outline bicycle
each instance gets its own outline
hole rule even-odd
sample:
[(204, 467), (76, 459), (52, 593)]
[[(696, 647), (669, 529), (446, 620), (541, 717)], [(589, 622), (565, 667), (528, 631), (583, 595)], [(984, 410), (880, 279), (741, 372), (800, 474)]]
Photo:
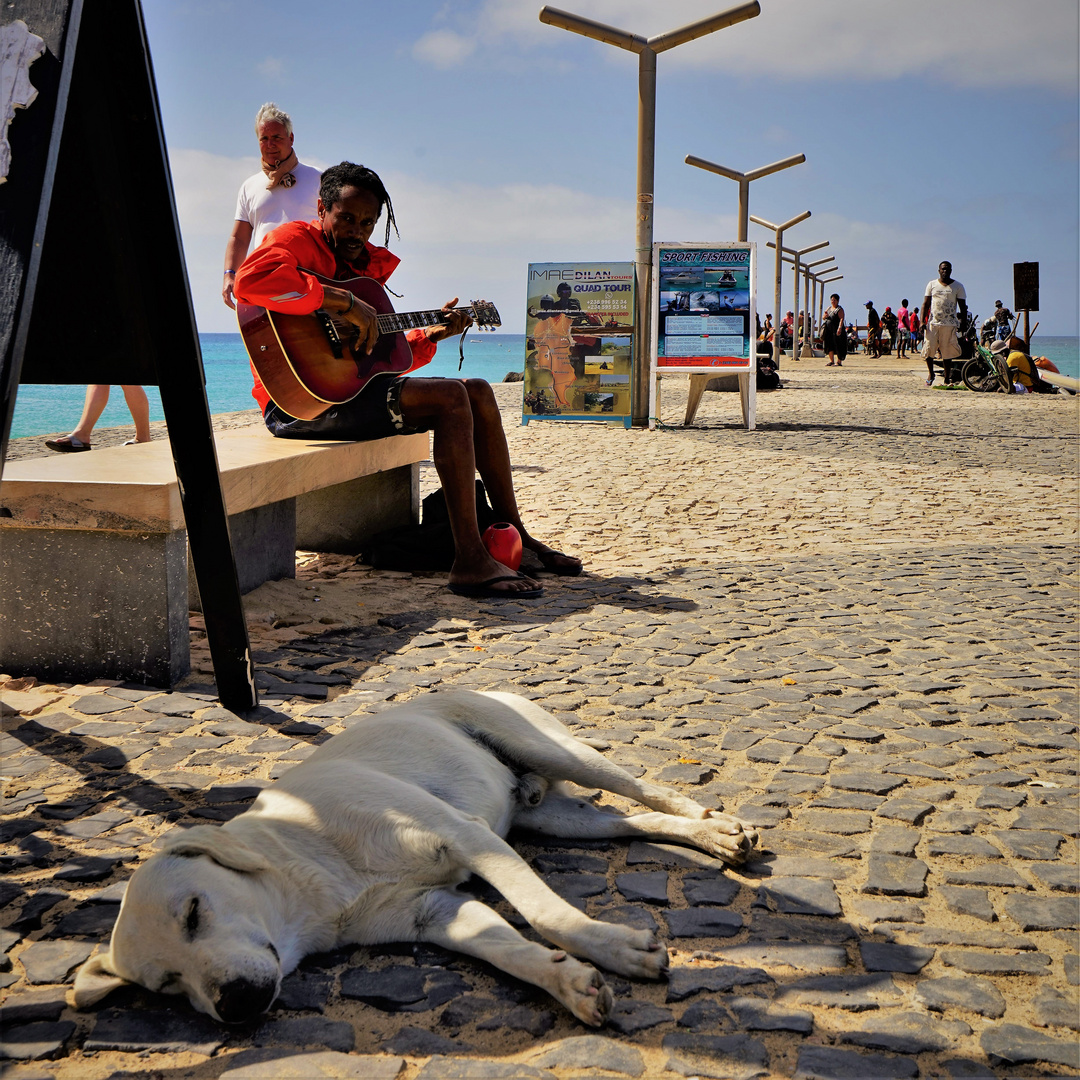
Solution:
[(977, 341), (974, 342), (975, 356), (965, 362), (961, 371), (961, 378), (969, 390), (977, 392), (999, 392), (1012, 394), (1013, 390), (1012, 375), (1004, 355), (997, 355)]

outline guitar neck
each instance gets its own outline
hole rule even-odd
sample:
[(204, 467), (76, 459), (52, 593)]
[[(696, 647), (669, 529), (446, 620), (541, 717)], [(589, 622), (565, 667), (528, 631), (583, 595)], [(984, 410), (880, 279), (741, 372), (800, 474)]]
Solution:
[[(377, 315), (377, 321), (380, 334), (403, 332), (411, 329), (440, 324), (446, 322), (449, 312), (439, 309), (426, 311), (398, 313), (394, 312)], [(468, 315), (472, 316), (472, 309), (467, 307), (452, 310), (461, 311)]]

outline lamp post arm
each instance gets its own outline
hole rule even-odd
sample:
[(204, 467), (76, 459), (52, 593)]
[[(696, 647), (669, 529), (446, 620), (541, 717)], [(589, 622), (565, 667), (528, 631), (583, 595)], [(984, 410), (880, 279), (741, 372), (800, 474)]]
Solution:
[(646, 38), (587, 18), (545, 5), (539, 13), (539, 21), (637, 53), (639, 53), (650, 44)]
[(804, 162), (806, 159), (804, 154), (800, 153), (786, 158), (771, 164), (757, 168), (746, 173), (746, 178), (752, 181), (773, 173)]
[(684, 159), (685, 163), (728, 178), (738, 182), (750, 178), (749, 175), (689, 154)]
[(749, 1), (682, 27), (664, 33), (648, 39), (646, 44), (658, 53), (755, 17), (760, 14), (761, 9), (758, 0)]
[[(750, 215), (749, 220), (757, 224), (776, 232), (783, 233), (795, 225), (811, 217), (811, 211), (807, 210), (780, 225), (775, 224), (757, 216)], [(774, 246), (771, 242), (768, 246)]]
[[(795, 255), (801, 260), (802, 256), (810, 252), (820, 249), (829, 245), (830, 241), (825, 241), (799, 249), (782, 248), (785, 253)], [(776, 247), (775, 243), (770, 241), (766, 246), (772, 248)]]

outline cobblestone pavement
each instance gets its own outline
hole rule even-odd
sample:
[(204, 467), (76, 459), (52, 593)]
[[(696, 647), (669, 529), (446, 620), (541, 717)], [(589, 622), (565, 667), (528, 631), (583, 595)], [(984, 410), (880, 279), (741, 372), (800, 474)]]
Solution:
[[(264, 704), (241, 718), (216, 704), (204, 648), (195, 648), (196, 672), (171, 694), (129, 685), (4, 687), (3, 798), (1, 1020), (10, 1077), (401, 1077), (1014, 1077), (1074, 1075), (1079, 1068), (1077, 475), (1077, 400), (926, 391), (917, 372), (802, 369), (783, 391), (759, 398), (759, 431), (741, 431), (735, 395), (707, 394), (696, 430), (647, 431), (514, 423), (512, 387), (500, 387), (522, 503), (538, 535), (588, 559), (581, 579), (550, 579), (540, 602), (475, 604), (446, 592), (442, 575), (379, 574), (341, 557), (304, 555), (297, 581), (270, 583), (246, 598)], [(595, 917), (656, 927), (672, 951), (671, 979), (662, 985), (611, 978), (617, 1001), (610, 1025), (593, 1034), (541, 993), (475, 962), (431, 947), (352, 948), (306, 960), (261, 1025), (227, 1030), (172, 999), (124, 990), (83, 1015), (64, 1005), (65, 984), (113, 924), (126, 876), (169, 827), (231, 818), (274, 776), (368, 712), (437, 686), (511, 690), (537, 700), (578, 732), (606, 738), (618, 763), (759, 825), (761, 852), (736, 871), (688, 849), (644, 843), (537, 844), (523, 836), (516, 846), (558, 892)], [(685, 386), (666, 382), (663, 416), (682, 416)]]

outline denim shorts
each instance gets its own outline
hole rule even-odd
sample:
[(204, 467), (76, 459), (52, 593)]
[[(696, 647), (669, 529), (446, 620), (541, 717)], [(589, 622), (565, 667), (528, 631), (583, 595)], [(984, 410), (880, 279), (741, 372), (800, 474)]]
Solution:
[(406, 379), (393, 373), (382, 373), (374, 376), (357, 396), (342, 404), (333, 406), (314, 420), (300, 420), (289, 415), (270, 401), (264, 412), (264, 421), (268, 429), (275, 437), (304, 439), (317, 438), (354, 441), (367, 441), (395, 435), (412, 434), (420, 430), (405, 425), (400, 408), (400, 393)]

